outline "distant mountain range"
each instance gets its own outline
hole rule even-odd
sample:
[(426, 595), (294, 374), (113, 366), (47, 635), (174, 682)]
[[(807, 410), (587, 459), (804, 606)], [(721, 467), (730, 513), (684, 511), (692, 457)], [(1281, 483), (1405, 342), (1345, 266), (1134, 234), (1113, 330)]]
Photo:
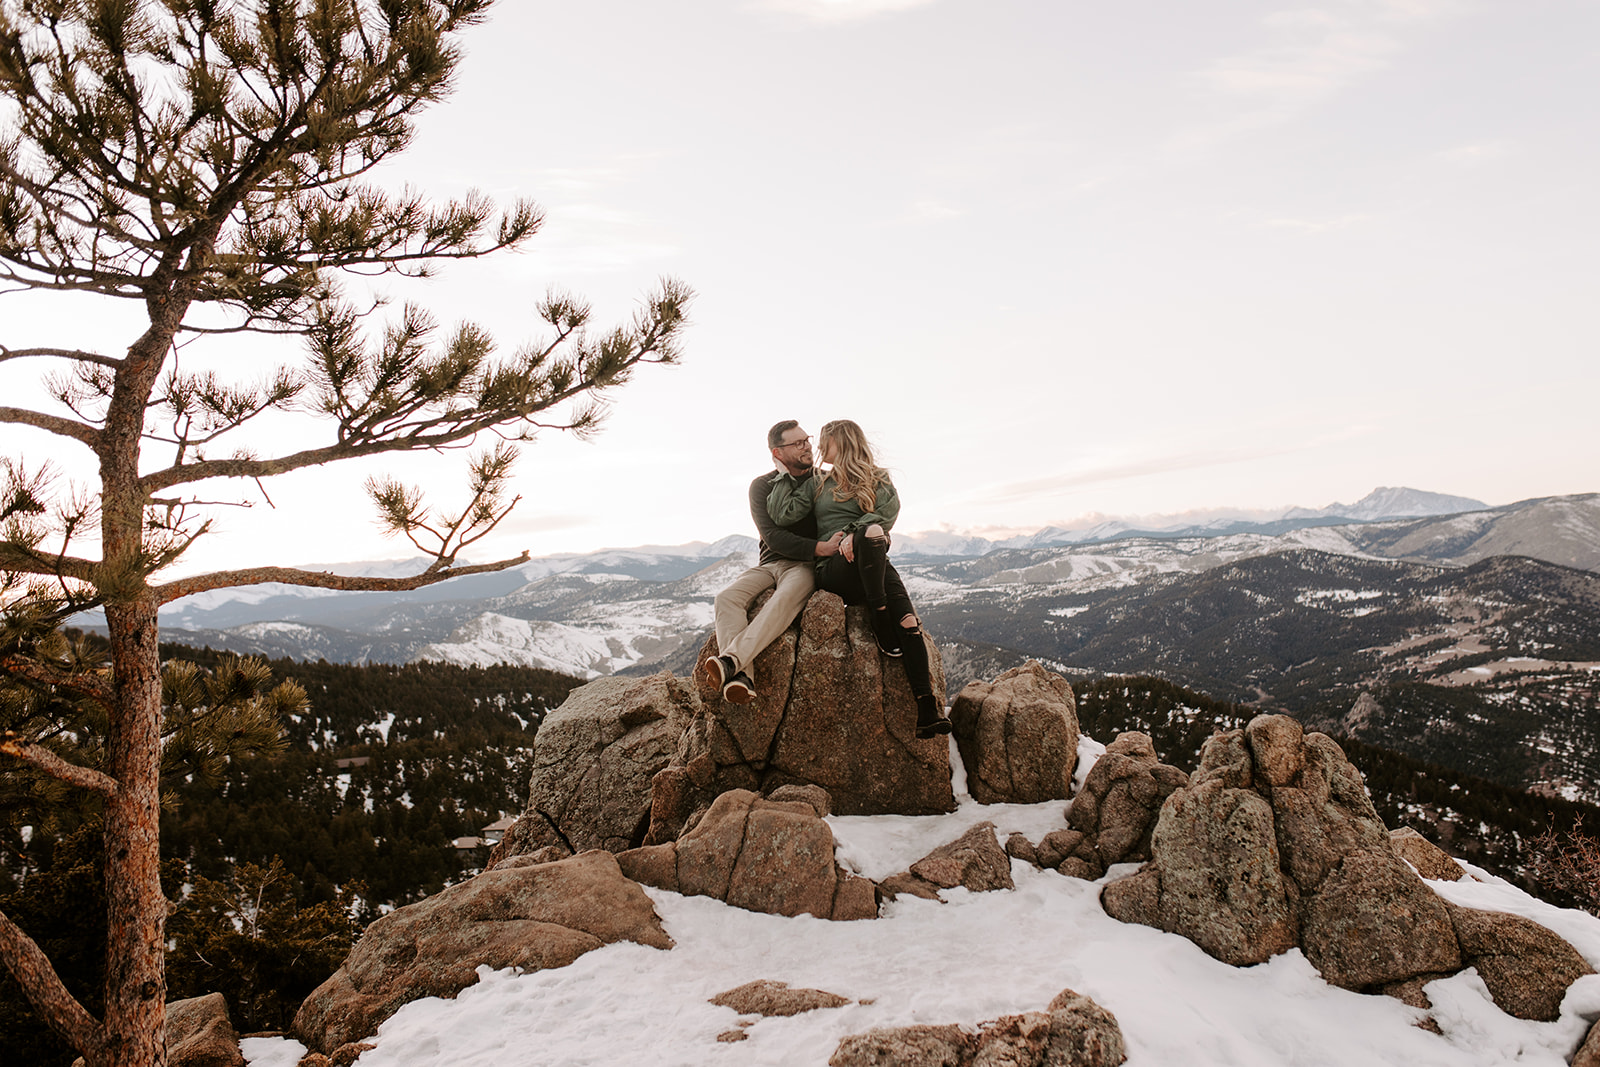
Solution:
[(900, 554), (979, 556), (998, 550), (1034, 548), (1115, 540), (1136, 536), (1168, 538), (1216, 536), (1235, 533), (1280, 533), (1315, 525), (1334, 525), (1405, 518), (1421, 518), (1466, 512), (1489, 510), (1490, 506), (1478, 500), (1406, 488), (1379, 487), (1353, 505), (1335, 503), (1323, 509), (1288, 508), (1280, 512), (1242, 512), (1234, 508), (1172, 516), (1154, 516), (1136, 521), (1114, 519), (1070, 529), (1051, 525), (1030, 534), (995, 541), (971, 535), (936, 532), (911, 534), (901, 538)]
[[(1154, 673), (1225, 699), (1284, 709), (1330, 729), (1512, 785), (1535, 786), (1576, 799), (1600, 801), (1600, 494), (1588, 493), (1445, 514), (1361, 521), (1322, 512), (1138, 531), (1044, 531), (1008, 548), (927, 535), (898, 537), (893, 554), (932, 633), (939, 636), (952, 688), (1034, 657), (1070, 673)], [(712, 599), (754, 558), (755, 540), (737, 535), (709, 544), (655, 546), (546, 557), (499, 574), (474, 576), (407, 594), (354, 594), (268, 585), (206, 594), (173, 604), (161, 614), (165, 640), (262, 655), (349, 662), (441, 661), (466, 665), (520, 664), (585, 676), (670, 669), (686, 674), (712, 623)], [(1345, 510), (1420, 509), (1458, 500), (1407, 490), (1380, 490)], [(416, 570), (415, 561), (364, 565), (371, 572)]]
[[(589, 675), (665, 660), (672, 646), (710, 626), (710, 599), (756, 552), (755, 538), (736, 534), (716, 541), (546, 556), (503, 572), (471, 576), (408, 593), (353, 593), (271, 584), (213, 591), (180, 600), (162, 611), (166, 638), (270, 654), (351, 662), (404, 662), (425, 656), (460, 662), (519, 662)], [(1065, 582), (1078, 591), (1137, 585), (1163, 573), (1202, 571), (1243, 558), (1306, 548), (1337, 554), (1464, 566), (1495, 555), (1520, 555), (1587, 570), (1600, 570), (1600, 494), (1535, 499), (1462, 513), (1370, 521), (1338, 520), (1328, 509), (1265, 521), (1230, 520), (1154, 530), (1047, 530), (1005, 543), (935, 534), (904, 534), (895, 541), (894, 558), (918, 586), (920, 597), (938, 599), (964, 587)], [(1380, 489), (1346, 510), (1417, 510), (1461, 499), (1409, 490)], [(411, 560), (321, 567), (361, 575), (412, 573), (422, 564)]]

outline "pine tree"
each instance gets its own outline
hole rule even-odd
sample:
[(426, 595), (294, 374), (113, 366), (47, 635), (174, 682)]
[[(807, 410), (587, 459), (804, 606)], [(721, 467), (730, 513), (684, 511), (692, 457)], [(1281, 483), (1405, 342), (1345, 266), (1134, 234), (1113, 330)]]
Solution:
[[(417, 112), (447, 95), (458, 60), (458, 33), (485, 19), (491, 0), (0, 0), (0, 283), (8, 288), (132, 302), (144, 324), (120, 354), (51, 347), (0, 347), (0, 360), (39, 358), (58, 368), (46, 378), (59, 409), (0, 406), (0, 421), (33, 428), (93, 457), (99, 483), (86, 492), (58, 492), (47, 468), (11, 462), (0, 477), (0, 559), (8, 609), (57, 617), (92, 605), (104, 608), (110, 643), (109, 670), (65, 664), (23, 641), (0, 658), (5, 673), (97, 705), (105, 721), (96, 765), (74, 761), (25, 731), (0, 740), (4, 755), (100, 797), (105, 827), (108, 946), (100, 1017), (75, 1000), (37, 945), (0, 914), (0, 956), (48, 1023), (96, 1067), (164, 1062), (164, 905), (159, 878), (158, 820), (164, 725), (157, 617), (160, 605), (202, 591), (265, 581), (346, 589), (403, 590), (520, 562), (460, 563), (457, 556), (502, 521), (516, 444), (541, 427), (587, 432), (597, 426), (599, 393), (624, 382), (639, 364), (672, 362), (690, 293), (669, 280), (627, 326), (592, 336), (584, 302), (554, 294), (539, 307), (550, 334), (502, 360), (485, 330), (466, 324), (443, 337), (427, 312), (411, 307), (377, 335), (339, 280), (343, 273), (425, 275), (433, 264), (523, 245), (542, 221), (531, 202), (500, 212), (478, 193), (443, 204), (373, 186), (369, 172), (407, 147)], [(209, 526), (196, 482), (249, 481), (357, 457), (465, 446), (489, 432), (496, 444), (471, 460), (465, 505), (439, 514), (401, 482), (375, 479), (367, 487), (388, 528), (426, 550), (432, 563), (411, 578), (376, 580), (256, 566), (164, 581), (157, 579)], [(253, 385), (195, 369), (201, 342), (247, 331), (303, 338), (307, 355)], [(235, 432), (267, 414), (292, 408), (321, 417), (326, 437), (271, 456), (253, 453)]]

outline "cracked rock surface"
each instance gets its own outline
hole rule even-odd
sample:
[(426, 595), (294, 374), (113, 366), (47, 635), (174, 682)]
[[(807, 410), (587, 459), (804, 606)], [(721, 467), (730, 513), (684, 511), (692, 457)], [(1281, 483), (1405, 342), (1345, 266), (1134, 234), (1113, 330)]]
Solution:
[(572, 691), (562, 705), (544, 718), (535, 736), (529, 799), (524, 812), (489, 857), (488, 868), (546, 847), (558, 847), (574, 853), (597, 848), (615, 852), (640, 844), (649, 812), (651, 779), (670, 760), (699, 703), (688, 682), (664, 673), (645, 678), (611, 677), (598, 679)]
[[(835, 814), (935, 814), (954, 810), (948, 747), (944, 737), (922, 740), (915, 738), (916, 708), (900, 662), (880, 654), (863, 607), (848, 607), (834, 594), (817, 591), (792, 626), (754, 661), (757, 697), (749, 705), (730, 705), (710, 690), (698, 691), (699, 704), (671, 761), (655, 778), (647, 844), (670, 842), (694, 826), (718, 796), (734, 788), (768, 793), (787, 785), (815, 785), (827, 791)], [(924, 632), (936, 694), (944, 691), (943, 671), (935, 642)], [(702, 650), (699, 663), (716, 654), (714, 636)]]

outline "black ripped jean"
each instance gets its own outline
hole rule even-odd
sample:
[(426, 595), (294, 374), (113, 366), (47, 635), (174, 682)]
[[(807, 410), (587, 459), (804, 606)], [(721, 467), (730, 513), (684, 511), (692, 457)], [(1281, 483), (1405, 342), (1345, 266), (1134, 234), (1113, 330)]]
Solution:
[[(887, 557), (889, 538), (870, 538), (858, 532), (854, 537), (854, 562), (840, 553), (820, 561), (816, 569), (818, 587), (841, 597), (848, 606), (864, 604), (871, 610), (884, 610), (897, 628), (902, 618), (915, 612), (904, 583)], [(931, 668), (919, 626), (903, 629), (902, 658), (908, 683), (914, 697), (926, 697), (932, 695)]]

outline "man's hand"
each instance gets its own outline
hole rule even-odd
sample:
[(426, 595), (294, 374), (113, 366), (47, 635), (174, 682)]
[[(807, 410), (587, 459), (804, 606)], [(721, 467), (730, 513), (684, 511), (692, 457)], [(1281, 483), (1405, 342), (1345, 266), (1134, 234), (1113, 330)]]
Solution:
[(835, 533), (829, 540), (817, 542), (815, 552), (816, 558), (826, 558), (837, 554), (840, 549), (840, 543), (844, 536), (843, 531)]

